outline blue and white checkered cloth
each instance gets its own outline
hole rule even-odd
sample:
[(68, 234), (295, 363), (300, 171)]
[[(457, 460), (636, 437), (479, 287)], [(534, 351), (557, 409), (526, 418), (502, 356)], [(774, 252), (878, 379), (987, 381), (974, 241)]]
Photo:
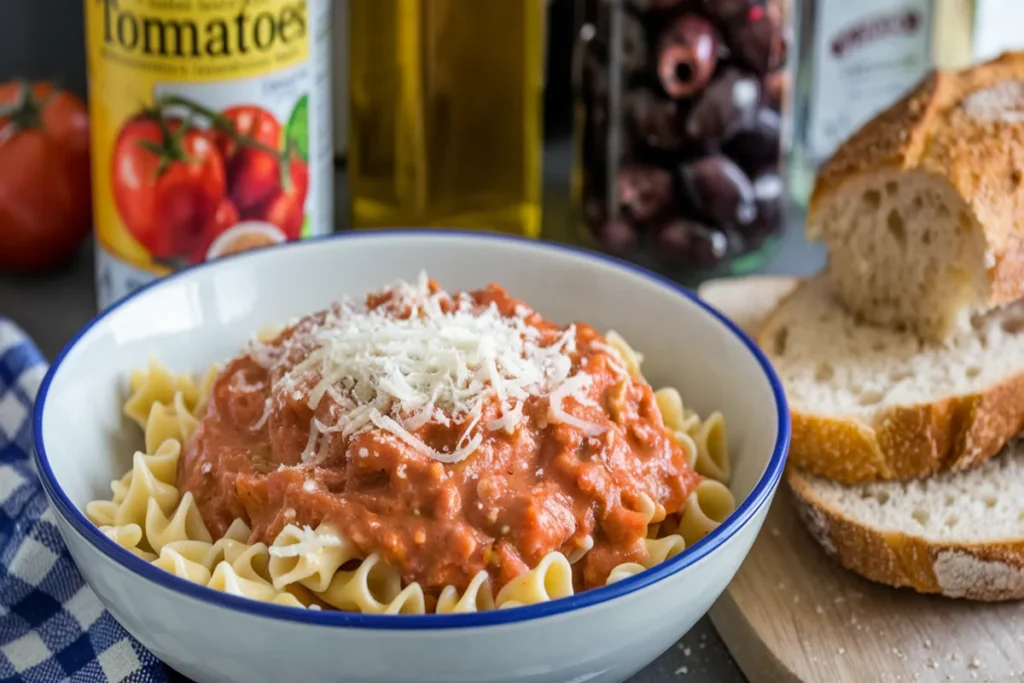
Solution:
[(169, 680), (162, 664), (127, 633), (103, 607), (96, 596), (84, 582), (61, 539), (46, 498), (29, 457), (32, 447), (31, 416), (35, 395), (46, 370), (46, 362), (35, 346), (16, 325), (0, 316), (0, 683), (111, 682), (153, 682)]

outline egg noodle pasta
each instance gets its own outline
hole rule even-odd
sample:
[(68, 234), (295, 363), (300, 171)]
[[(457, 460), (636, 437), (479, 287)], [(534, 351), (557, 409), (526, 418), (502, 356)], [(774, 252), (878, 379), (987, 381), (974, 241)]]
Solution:
[(269, 570), (274, 586), (281, 590), (294, 583), (300, 583), (316, 593), (326, 591), (336, 573), (348, 561), (365, 559), (352, 544), (342, 537), (332, 525), (323, 523), (314, 530), (289, 524), (277, 535), (270, 550)]
[[(132, 371), (124, 414), (141, 428), (144, 448), (133, 455), (132, 470), (111, 483), (112, 497), (88, 503), (85, 514), (112, 541), (146, 561), (178, 577), (229, 594), (269, 603), (299, 607), (328, 608), (372, 614), (450, 614), (505, 609), (568, 597), (574, 594), (574, 567), (594, 548), (594, 537), (581, 535), (558, 551), (547, 552), (539, 562), (497, 587), (486, 569), (473, 574), (463, 590), (449, 584), (431, 598), (416, 581), (407, 581), (377, 553), (365, 553), (328, 520), (313, 527), (287, 523), (269, 545), (254, 541), (247, 520), (236, 519), (218, 539), (207, 525), (191, 492), (181, 493), (175, 482), (184, 448), (202, 423), (218, 368), (213, 367), (198, 382), (187, 375), (175, 375), (153, 360), (145, 370)], [(608, 584), (633, 576), (678, 555), (722, 523), (735, 509), (736, 502), (728, 487), (730, 472), (724, 416), (717, 412), (704, 419), (685, 406), (678, 391), (667, 387), (653, 393), (663, 424), (700, 479), (681, 508), (671, 514), (646, 492), (623, 504), (624, 514), (638, 516), (646, 526), (645, 559), (616, 565), (606, 579)], [(619, 373), (644, 382), (640, 369), (643, 357), (612, 331), (606, 337)], [(608, 412), (626, 409), (611, 398)], [(587, 438), (601, 438), (593, 432)]]
[(444, 588), (439, 597), (435, 611), (439, 614), (454, 613), (467, 613), (481, 611), (487, 611), (495, 609), (495, 604), (490, 577), (487, 572), (482, 570), (475, 575), (464, 592), (460, 595), (457, 589), (450, 585)]

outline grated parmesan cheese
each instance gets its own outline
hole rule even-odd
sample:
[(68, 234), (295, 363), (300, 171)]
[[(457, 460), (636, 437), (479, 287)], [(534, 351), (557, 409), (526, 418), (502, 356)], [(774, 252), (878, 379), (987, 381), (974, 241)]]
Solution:
[[(571, 425), (590, 437), (603, 433), (605, 428), (568, 413), (563, 402), (571, 398), (584, 405), (595, 405), (584, 393), (593, 380), (584, 370), (574, 373), (571, 355), (577, 348), (575, 326), (570, 326), (546, 344), (539, 330), (525, 321), (533, 311), (518, 305), (512, 317), (503, 316), (494, 303), (481, 307), (468, 294), (431, 293), (425, 273), (416, 285), (399, 282), (383, 291), (391, 296), (385, 304), (374, 309), (347, 301), (335, 305), (319, 320), (303, 322), (277, 347), (268, 347), (253, 339), (248, 353), (272, 373), (282, 363), (273, 391), (301, 397), (300, 386), (308, 389), (306, 404), (315, 412), (326, 395), (340, 408), (311, 421), (309, 437), (300, 457), (307, 463), (326, 446), (323, 435), (340, 432), (345, 438), (377, 427), (421, 454), (442, 463), (457, 463), (479, 449), (486, 431), (504, 430), (511, 435), (524, 419), (524, 402), (530, 398), (548, 398), (547, 420)], [(452, 452), (435, 450), (412, 433), (429, 422), (462, 427), (461, 436)], [(494, 400), (500, 417), (481, 423), (484, 406)], [(252, 428), (261, 429), (268, 420), (273, 400), (268, 399), (264, 413)]]
[(570, 395), (576, 395), (590, 385), (592, 378), (587, 374), (579, 373), (567, 379), (549, 395), (549, 419), (579, 428), (586, 435), (592, 437), (600, 434), (605, 431), (604, 427), (587, 422), (568, 413), (562, 408), (562, 401)]

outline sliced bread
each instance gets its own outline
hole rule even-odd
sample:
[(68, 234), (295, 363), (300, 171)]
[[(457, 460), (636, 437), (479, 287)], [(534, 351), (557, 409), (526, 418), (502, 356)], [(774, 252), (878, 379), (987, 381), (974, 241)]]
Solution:
[(737, 278), (725, 278), (709, 280), (701, 284), (697, 291), (701, 298), (728, 317), (750, 335), (756, 334), (757, 327), (778, 302), (791, 292), (799, 282), (798, 278), (790, 276), (765, 276), (760, 275)]
[(785, 298), (761, 326), (758, 341), (782, 379), (790, 406), (793, 429), (790, 462), (812, 473), (849, 484), (877, 480), (903, 480), (978, 465), (999, 451), (1006, 442), (1024, 429), (1024, 301), (974, 318), (971, 325), (942, 344), (921, 342), (915, 335), (870, 325), (841, 308), (829, 278), (819, 275), (804, 282)]
[(943, 339), (969, 324), (970, 314), (1024, 298), (1024, 53), (1010, 53), (958, 73), (938, 71), (851, 136), (821, 168), (809, 203), (807, 237), (825, 242), (829, 250), (829, 271), (837, 286), (837, 292), (849, 309), (880, 325), (911, 328), (927, 339)]
[(790, 468), (787, 477), (799, 514), (808, 530), (828, 554), (849, 569), (875, 582), (953, 597), (989, 601), (1024, 599), (1024, 444), (1015, 440), (998, 456), (971, 470), (938, 474), (912, 482), (879, 482), (846, 486)]

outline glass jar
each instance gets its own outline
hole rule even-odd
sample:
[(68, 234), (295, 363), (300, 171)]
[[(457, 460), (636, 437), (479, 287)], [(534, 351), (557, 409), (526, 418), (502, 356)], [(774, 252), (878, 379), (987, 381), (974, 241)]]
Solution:
[(687, 283), (712, 275), (748, 272), (761, 265), (784, 229), (786, 196), (782, 171), (788, 79), (784, 68), (790, 27), (785, 0), (577, 0), (578, 39), (574, 56), (577, 149), (573, 186), (579, 237), (585, 244), (633, 261)]

